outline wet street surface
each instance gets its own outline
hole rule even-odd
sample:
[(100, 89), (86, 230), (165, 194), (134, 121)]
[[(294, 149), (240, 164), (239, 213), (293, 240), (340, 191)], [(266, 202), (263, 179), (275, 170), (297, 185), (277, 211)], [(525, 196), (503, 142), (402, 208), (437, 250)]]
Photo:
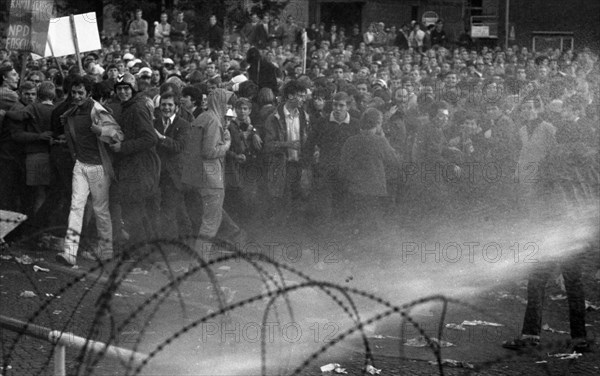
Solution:
[[(555, 354), (569, 353), (569, 328), (567, 294), (562, 290), (558, 269), (547, 285), (541, 346), (521, 353), (501, 348), (502, 341), (519, 336), (527, 299), (526, 282), (528, 272), (546, 258), (575, 257), (581, 259), (586, 297), (588, 338), (600, 336), (600, 280), (598, 276), (598, 249), (583, 246), (588, 240), (587, 223), (577, 223), (578, 232), (567, 226), (543, 228), (523, 223), (512, 212), (485, 216), (426, 216), (409, 213), (401, 218), (389, 215), (389, 227), (372, 234), (358, 232), (348, 226), (303, 224), (272, 225), (267, 231), (256, 223), (245, 225), (254, 240), (240, 247), (240, 256), (223, 247), (197, 253), (210, 264), (202, 267), (181, 249), (167, 242), (155, 244), (154, 253), (159, 255), (153, 264), (120, 263), (117, 259), (101, 265), (79, 258), (77, 268), (62, 267), (54, 262), (55, 252), (42, 245), (12, 244), (0, 261), (0, 309), (2, 315), (151, 355), (146, 364), (135, 364), (102, 354), (83, 353), (75, 348), (67, 348), (67, 373), (98, 375), (261, 375), (277, 375), (362, 374), (366, 364), (373, 367), (366, 374), (397, 375), (428, 375), (440, 373), (434, 349), (439, 349), (445, 375), (600, 375), (598, 351), (560, 360)], [(52, 375), (54, 366), (52, 344), (2, 329), (3, 375)]]

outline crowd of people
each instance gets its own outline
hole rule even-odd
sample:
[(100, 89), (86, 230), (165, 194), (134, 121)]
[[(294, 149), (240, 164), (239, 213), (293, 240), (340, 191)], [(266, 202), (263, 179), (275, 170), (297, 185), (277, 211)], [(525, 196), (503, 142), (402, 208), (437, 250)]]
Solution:
[[(475, 48), (466, 34), (457, 41), (447, 39), (441, 20), (422, 29), (417, 21), (399, 27), (374, 22), (363, 34), (357, 24), (349, 34), (335, 25), (313, 25), (306, 30), (306, 51), (302, 50), (304, 29), (290, 15), (281, 23), (279, 17), (252, 15), (250, 23), (225, 32), (213, 15), (203, 42), (189, 32), (183, 12), (175, 12), (174, 21), (164, 12), (151, 30), (139, 10), (123, 38), (105, 39), (102, 50), (84, 54), (81, 72), (75, 56), (29, 60), (21, 71), (18, 52), (0, 48), (0, 209), (27, 213), (30, 230), (54, 228), (66, 240), (57, 261), (75, 266), (78, 256), (109, 261), (118, 252), (135, 260), (154, 238), (177, 239), (194, 248), (219, 241), (237, 245), (245, 241), (244, 223), (260, 222), (266, 232), (272, 226), (297, 226), (307, 222), (316, 227), (342, 222), (354, 233), (375, 231), (386, 219), (385, 211), (407, 211), (409, 206), (431, 214), (448, 207), (467, 211), (491, 200), (496, 211), (522, 209), (532, 216), (547, 207), (548, 198), (576, 204), (597, 196), (598, 166), (598, 59), (587, 49), (531, 51), (525, 46)], [(520, 339), (507, 344), (516, 349), (539, 340), (539, 325), (529, 316), (527, 341)], [(82, 233), (94, 243), (79, 253)], [(586, 337), (580, 322), (573, 331), (579, 337)], [(577, 281), (578, 273), (569, 273), (569, 282)]]
[[(281, 23), (278, 17), (252, 15), (250, 23), (225, 32), (212, 15), (202, 44), (189, 31), (182, 12), (174, 12), (174, 21), (164, 12), (151, 30), (139, 9), (124, 38), (105, 39), (102, 50), (84, 54), (81, 72), (75, 56), (29, 60), (20, 78), (18, 52), (0, 49), (1, 167), (1, 208), (28, 213), (32, 228), (68, 227), (62, 261), (75, 265), (82, 228), (93, 216), (100, 241), (86, 257), (107, 259), (113, 257), (113, 244), (137, 244), (159, 237), (243, 240), (246, 234), (236, 223), (267, 219), (273, 224), (302, 222), (307, 216), (314, 225), (348, 220), (354, 231), (369, 231), (385, 218), (380, 207), (394, 208), (410, 203), (427, 212), (458, 204), (472, 206), (493, 196), (496, 207), (509, 210), (523, 202), (531, 203), (554, 181), (573, 181), (575, 174), (587, 183), (597, 173), (595, 152), (598, 139), (598, 60), (591, 51), (532, 51), (518, 46), (474, 49), (467, 37), (454, 42), (447, 39), (442, 21), (423, 29), (416, 21), (398, 28), (375, 22), (362, 34), (357, 24), (349, 34), (335, 25), (306, 28), (307, 48), (303, 51), (303, 29), (290, 15)], [(585, 183), (559, 189), (569, 200), (590, 196)]]

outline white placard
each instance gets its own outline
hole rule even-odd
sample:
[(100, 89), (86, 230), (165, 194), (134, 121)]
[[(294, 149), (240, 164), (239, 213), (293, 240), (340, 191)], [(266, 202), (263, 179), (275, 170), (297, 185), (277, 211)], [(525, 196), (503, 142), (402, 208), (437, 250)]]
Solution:
[(482, 25), (478, 26), (472, 25), (471, 28), (471, 37), (474, 38), (485, 38), (489, 37), (489, 26), (485, 25)]
[[(73, 36), (72, 36), (69, 16), (51, 19), (48, 34), (48, 41), (46, 45), (45, 57), (54, 56), (59, 57), (74, 54), (76, 53)], [(98, 31), (96, 15), (93, 11), (89, 13), (74, 15), (74, 20), (80, 52), (92, 51), (101, 49), (101, 44)], [(49, 43), (53, 46), (51, 50)]]

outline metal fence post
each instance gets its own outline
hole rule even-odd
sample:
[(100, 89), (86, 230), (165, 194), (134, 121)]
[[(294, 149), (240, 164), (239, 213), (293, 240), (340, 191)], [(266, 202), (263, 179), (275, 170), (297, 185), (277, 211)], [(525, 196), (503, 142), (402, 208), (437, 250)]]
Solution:
[(66, 350), (65, 346), (61, 345), (57, 345), (54, 350), (55, 351), (54, 356), (54, 376), (66, 376), (66, 367), (65, 363), (66, 359)]

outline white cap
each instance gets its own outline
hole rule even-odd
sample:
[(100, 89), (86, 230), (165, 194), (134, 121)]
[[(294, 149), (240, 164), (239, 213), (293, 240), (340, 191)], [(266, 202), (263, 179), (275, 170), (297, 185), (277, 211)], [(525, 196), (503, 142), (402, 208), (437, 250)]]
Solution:
[(127, 67), (130, 68), (134, 67), (136, 64), (141, 63), (143, 62), (139, 59), (135, 59), (133, 60), (132, 60), (127, 63)]
[(164, 58), (163, 60), (163, 64), (169, 64), (174, 65), (174, 61), (172, 59), (168, 58)]
[(145, 73), (150, 75), (152, 74), (152, 70), (151, 69), (147, 67), (144, 67), (139, 70), (138, 75), (141, 76)]
[(554, 99), (547, 105), (547, 109), (552, 112), (558, 113), (562, 112), (563, 108), (563, 101), (559, 99)]
[(133, 54), (129, 53), (127, 53), (123, 55), (123, 60), (133, 60), (135, 58)]

